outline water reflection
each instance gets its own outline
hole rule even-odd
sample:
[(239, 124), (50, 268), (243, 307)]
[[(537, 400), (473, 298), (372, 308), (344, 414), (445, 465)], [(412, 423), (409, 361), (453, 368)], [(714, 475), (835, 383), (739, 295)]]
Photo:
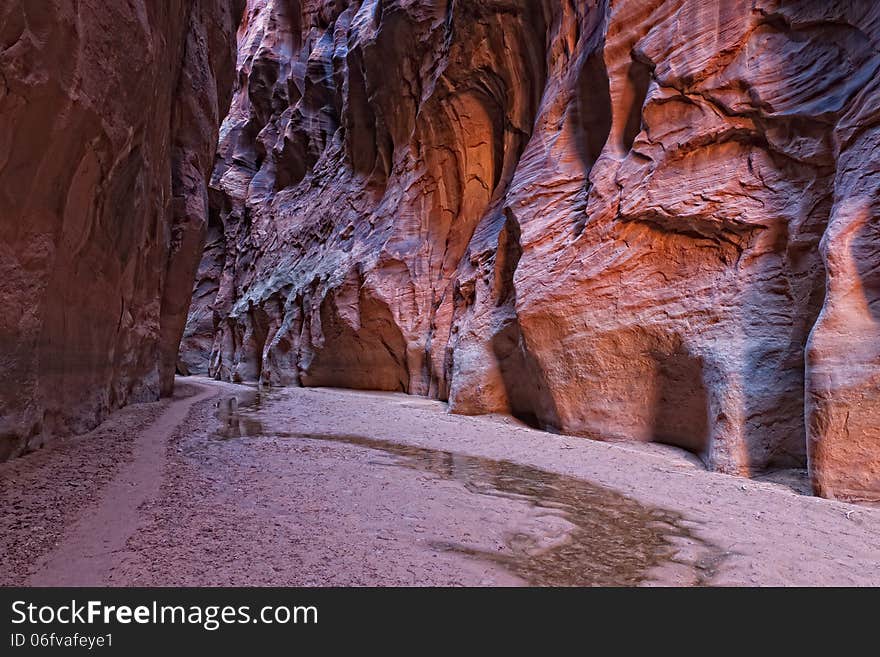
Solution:
[(397, 465), (430, 473), (444, 479), (460, 482), (471, 494), (512, 499), (527, 503), (544, 512), (562, 517), (573, 525), (567, 537), (548, 547), (541, 545), (536, 537), (526, 533), (511, 533), (505, 537), (505, 551), (493, 552), (458, 543), (433, 543), (435, 548), (467, 555), (496, 563), (533, 585), (550, 586), (626, 586), (641, 583), (651, 568), (675, 559), (671, 537), (687, 538), (713, 552), (713, 548), (694, 535), (682, 524), (683, 518), (674, 512), (646, 506), (617, 492), (583, 480), (516, 463), (412, 446), (358, 435), (266, 431), (260, 421), (241, 410), (259, 408), (261, 400), (257, 392), (255, 397), (221, 403), (218, 413), (221, 425), (218, 436), (225, 438), (266, 435), (285, 438), (317, 440), (355, 445), (381, 451), (398, 457)]
[(245, 409), (251, 409), (256, 410), (260, 408), (262, 400), (261, 390), (256, 389), (243, 389), (230, 396), (221, 397), (217, 402), (217, 417), (220, 424), (214, 432), (214, 437), (228, 439), (259, 435), (263, 434), (262, 423), (257, 419), (241, 411)]
[(673, 559), (675, 551), (670, 541), (671, 536), (685, 537), (700, 543), (681, 523), (681, 516), (672, 512), (645, 506), (615, 491), (578, 479), (519, 464), (428, 449), (354, 435), (292, 433), (289, 437), (346, 443), (376, 449), (400, 457), (399, 465), (425, 471), (446, 479), (461, 482), (473, 494), (517, 499), (561, 516), (574, 525), (566, 540), (549, 548), (542, 548), (534, 536), (524, 533), (513, 533), (505, 537), (505, 552), (492, 552), (454, 543), (434, 543), (435, 547), (495, 562), (535, 586), (625, 586), (641, 583), (650, 568)]

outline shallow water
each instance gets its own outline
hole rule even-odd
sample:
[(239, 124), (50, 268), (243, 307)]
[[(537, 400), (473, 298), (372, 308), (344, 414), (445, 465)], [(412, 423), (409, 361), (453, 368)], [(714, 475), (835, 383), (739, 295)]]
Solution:
[(261, 390), (255, 388), (242, 390), (234, 395), (221, 397), (217, 402), (217, 409), (216, 414), (218, 421), (218, 426), (213, 433), (214, 438), (228, 439), (249, 436), (262, 435), (262, 422), (243, 411), (260, 409), (264, 394)]
[(670, 538), (683, 537), (702, 544), (683, 524), (680, 514), (646, 506), (613, 490), (579, 479), (520, 464), (407, 445), (360, 435), (343, 434), (280, 432), (264, 426), (254, 411), (271, 404), (256, 390), (219, 402), (217, 415), (220, 425), (214, 436), (223, 439), (261, 436), (334, 442), (377, 450), (397, 457), (395, 465), (427, 472), (442, 479), (460, 482), (470, 494), (491, 497), (502, 497), (527, 503), (542, 513), (559, 516), (573, 525), (566, 538), (548, 547), (541, 545), (534, 535), (512, 532), (505, 536), (506, 549), (502, 552), (491, 552), (456, 543), (433, 543), (434, 548), (466, 555), (498, 564), (533, 585), (552, 586), (625, 586), (639, 584), (653, 567), (674, 560), (675, 551)]

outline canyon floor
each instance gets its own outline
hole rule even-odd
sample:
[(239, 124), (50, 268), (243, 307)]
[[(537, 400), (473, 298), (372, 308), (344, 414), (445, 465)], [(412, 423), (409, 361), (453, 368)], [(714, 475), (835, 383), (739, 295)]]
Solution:
[(466, 417), (447, 414), (443, 403), (406, 395), (323, 389), (258, 389), (191, 377), (178, 379), (174, 398), (123, 408), (90, 434), (57, 440), (46, 448), (0, 465), (0, 585), (286, 586), (427, 585), (880, 585), (880, 510), (805, 496), (801, 473), (793, 470), (754, 480), (707, 473), (693, 457), (672, 448), (600, 442), (542, 432), (505, 417)]

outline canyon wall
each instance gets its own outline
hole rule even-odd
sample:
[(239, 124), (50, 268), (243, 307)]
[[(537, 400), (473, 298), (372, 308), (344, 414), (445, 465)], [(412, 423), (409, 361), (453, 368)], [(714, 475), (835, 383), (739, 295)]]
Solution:
[(880, 181), (880, 7), (868, 2), (748, 0), (249, 0), (240, 33), (238, 81), (211, 182), (208, 237), (182, 346), (180, 367), (234, 381), (394, 390), (446, 399), (454, 413), (509, 412), (546, 429), (597, 438), (666, 442), (693, 451), (714, 471), (748, 475), (779, 467), (809, 467), (817, 493), (858, 500), (880, 499), (880, 239), (877, 198)]
[(124, 3), (93, 0), (12, 0), (0, 4), (0, 308), (0, 459), (40, 446), (49, 435), (91, 429), (112, 410), (128, 402), (155, 399), (173, 386), (178, 344), (183, 331), (207, 219), (207, 180), (212, 170), (220, 123), (230, 103), (235, 71), (235, 34), (243, 9), (243, 0), (133, 0)]

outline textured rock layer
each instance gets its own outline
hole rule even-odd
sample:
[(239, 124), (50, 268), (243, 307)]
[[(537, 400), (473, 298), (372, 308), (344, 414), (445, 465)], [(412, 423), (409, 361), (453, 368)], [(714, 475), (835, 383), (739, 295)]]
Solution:
[(229, 104), (234, 76), (235, 32), (243, 8), (237, 0), (194, 0), (107, 2), (92, 0), (13, 0), (0, 4), (0, 304), (4, 310), (0, 319), (0, 459), (37, 446), (50, 434), (91, 429), (112, 409), (131, 401), (153, 399), (171, 387), (179, 339), (185, 322), (207, 214), (206, 181), (212, 167), (219, 126)]
[(870, 2), (645, 0), (251, 0), (240, 33), (238, 86), (224, 127), (212, 185), (208, 245), (200, 268), (182, 350), (185, 367), (229, 380), (259, 380), (272, 385), (326, 385), (406, 391), (445, 399), (460, 413), (510, 412), (547, 428), (597, 438), (667, 442), (694, 451), (714, 470), (747, 475), (767, 468), (810, 465), (816, 491), (829, 497), (880, 498), (880, 235), (878, 231), (880, 10)]

